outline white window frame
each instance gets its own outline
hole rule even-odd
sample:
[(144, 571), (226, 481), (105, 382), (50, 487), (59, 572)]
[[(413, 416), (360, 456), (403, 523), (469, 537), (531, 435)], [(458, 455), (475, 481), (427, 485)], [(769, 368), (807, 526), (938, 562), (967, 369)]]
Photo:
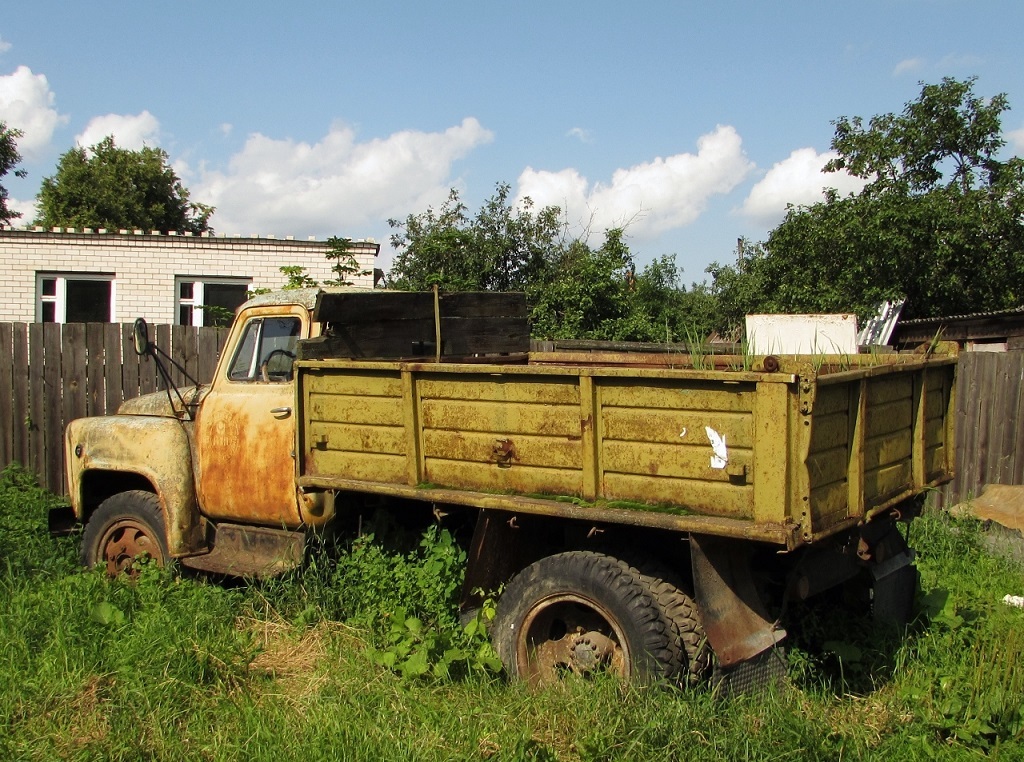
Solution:
[[(117, 291), (115, 274), (106, 273), (36, 272), (36, 281), (35, 317), (37, 322), (43, 322), (43, 306), (46, 302), (55, 304), (53, 322), (62, 324), (66, 322), (67, 300), (67, 281), (97, 281), (110, 282), (110, 313), (106, 322), (117, 322)], [(55, 295), (43, 295), (43, 282), (48, 280), (55, 280)]]
[[(248, 292), (253, 279), (242, 276), (233, 277), (221, 276), (208, 277), (204, 276), (175, 276), (174, 292), (175, 296), (174, 323), (180, 325), (181, 307), (187, 306), (192, 308), (192, 317), (190, 325), (197, 327), (205, 326), (204, 316), (205, 292), (205, 286), (211, 284), (223, 284), (244, 286)], [(189, 299), (181, 297), (181, 285), (187, 283), (192, 283), (192, 297)]]

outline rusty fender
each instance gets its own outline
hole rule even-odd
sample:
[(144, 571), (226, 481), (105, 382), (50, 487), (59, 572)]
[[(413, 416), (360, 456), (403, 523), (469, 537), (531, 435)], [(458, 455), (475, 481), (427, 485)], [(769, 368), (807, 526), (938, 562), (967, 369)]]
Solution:
[(195, 552), (202, 544), (196, 500), (189, 437), (178, 419), (149, 416), (116, 415), (76, 419), (68, 425), (65, 438), (68, 487), (69, 496), (76, 516), (81, 520), (86, 519), (82, 482), (86, 473), (95, 470), (139, 474), (151, 483), (160, 501), (166, 524), (168, 548), (173, 557)]
[(695, 597), (709, 641), (722, 667), (728, 668), (756, 656), (785, 638), (786, 632), (770, 619), (757, 591), (751, 568), (749, 543), (714, 536), (693, 534), (690, 541)]

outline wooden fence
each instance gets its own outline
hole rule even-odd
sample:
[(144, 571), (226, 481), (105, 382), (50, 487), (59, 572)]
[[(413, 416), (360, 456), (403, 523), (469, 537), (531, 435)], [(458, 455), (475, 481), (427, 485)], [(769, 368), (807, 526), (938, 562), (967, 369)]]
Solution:
[[(112, 414), (123, 400), (164, 388), (152, 360), (136, 357), (131, 338), (131, 324), (46, 324), (0, 323), (0, 468), (16, 461), (39, 474), (41, 485), (57, 493), (64, 493), (62, 433), (67, 422), (81, 416)], [(1024, 484), (1024, 350), (1005, 353), (966, 352), (961, 355), (958, 370), (956, 479), (937, 496), (939, 505), (950, 505), (980, 493), (985, 484)], [(226, 337), (226, 329), (162, 325), (150, 328), (153, 342), (201, 383), (212, 379), (218, 355)], [(172, 368), (172, 380), (179, 385), (188, 383), (183, 373)]]
[(1024, 485), (1024, 351), (1005, 352), (963, 352), (958, 363), (958, 386), (956, 405), (956, 459), (957, 477), (940, 493), (939, 505), (952, 505), (978, 495), (987, 484)]
[[(59, 494), (65, 493), (63, 461), (63, 429), (69, 421), (82, 416), (112, 414), (124, 400), (165, 388), (151, 358), (140, 358), (134, 353), (131, 324), (90, 323), (84, 324), (0, 323), (0, 468), (16, 461), (38, 474), (42, 486)], [(151, 340), (198, 382), (211, 381), (219, 352), (227, 333), (226, 329), (162, 325), (150, 327)], [(171, 379), (178, 385), (189, 383), (183, 372), (171, 367)]]

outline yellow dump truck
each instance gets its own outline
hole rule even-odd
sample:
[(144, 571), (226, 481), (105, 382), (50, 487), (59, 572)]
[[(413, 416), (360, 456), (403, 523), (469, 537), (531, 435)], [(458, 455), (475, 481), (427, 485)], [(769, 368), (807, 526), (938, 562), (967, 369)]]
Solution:
[[(952, 478), (956, 357), (943, 345), (918, 354), (766, 357), (594, 352), (530, 352), (522, 295), (412, 294), (311, 289), (255, 297), (240, 308), (211, 384), (127, 401), (116, 416), (73, 421), (65, 435), (71, 510), (52, 518), (57, 528), (83, 522), (83, 562), (122, 572), (140, 553), (201, 569), (247, 576), (276, 572), (302, 563), (306, 536), (373, 511), (389, 511), (399, 520), (448, 522), (469, 546), (463, 606), (475, 606), (474, 590), (501, 590), (492, 639), (511, 674), (533, 681), (601, 668), (629, 677), (701, 680), (712, 666), (739, 683), (770, 674), (775, 649), (785, 636), (776, 619), (780, 604), (857, 582), (872, 590), (875, 615), (900, 621), (907, 616), (916, 580), (912, 554), (897, 525), (914, 517), (924, 491)], [(144, 324), (139, 325), (136, 348), (150, 351)]]

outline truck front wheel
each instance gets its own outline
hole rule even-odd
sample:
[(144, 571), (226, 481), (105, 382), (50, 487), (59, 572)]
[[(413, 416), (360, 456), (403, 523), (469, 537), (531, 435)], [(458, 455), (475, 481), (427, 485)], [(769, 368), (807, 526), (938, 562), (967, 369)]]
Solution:
[(549, 556), (525, 568), (511, 580), (499, 601), (493, 632), (496, 650), (512, 676), (536, 684), (550, 683), (568, 674), (586, 676), (604, 670), (625, 679), (643, 682), (672, 677), (679, 668), (678, 649), (672, 647), (673, 627), (636, 570), (623, 561), (602, 554), (578, 551)]
[(133, 490), (114, 495), (102, 502), (97, 510), (89, 517), (84, 530), (81, 551), (81, 562), (85, 567), (105, 566), (108, 575), (112, 577), (123, 573), (132, 574), (135, 560), (145, 555), (158, 565), (163, 566), (169, 558), (162, 516), (157, 495), (139, 490)]

